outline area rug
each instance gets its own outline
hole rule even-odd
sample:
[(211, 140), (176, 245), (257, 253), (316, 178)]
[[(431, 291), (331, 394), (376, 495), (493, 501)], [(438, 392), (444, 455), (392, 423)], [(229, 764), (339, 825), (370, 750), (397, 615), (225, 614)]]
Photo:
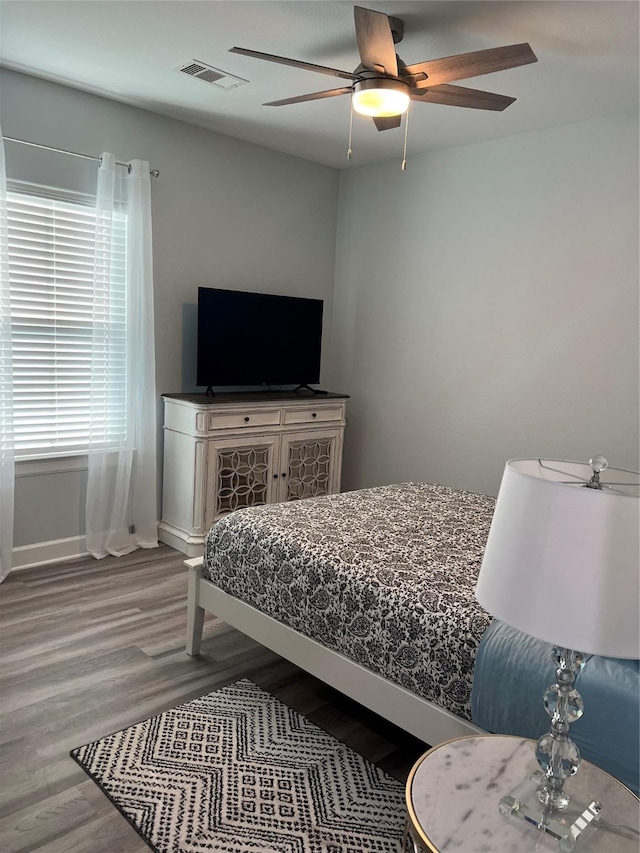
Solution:
[(404, 820), (404, 786), (249, 680), (243, 680), (74, 750), (71, 754), (156, 853), (203, 853), (207, 851), (239, 853), (398, 853)]

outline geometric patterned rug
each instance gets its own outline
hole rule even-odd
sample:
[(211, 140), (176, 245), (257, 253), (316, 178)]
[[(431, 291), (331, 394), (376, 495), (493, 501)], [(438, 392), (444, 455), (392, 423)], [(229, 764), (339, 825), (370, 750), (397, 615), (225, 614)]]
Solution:
[(248, 680), (242, 680), (75, 750), (71, 754), (156, 853), (364, 853), (398, 853), (404, 822), (404, 785), (392, 778), (320, 728)]

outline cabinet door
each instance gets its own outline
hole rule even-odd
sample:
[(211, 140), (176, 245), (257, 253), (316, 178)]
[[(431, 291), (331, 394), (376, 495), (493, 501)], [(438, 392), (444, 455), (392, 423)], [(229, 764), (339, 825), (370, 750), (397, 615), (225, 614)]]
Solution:
[(277, 470), (279, 436), (254, 436), (245, 438), (225, 439), (212, 439), (208, 442), (207, 463), (207, 498), (206, 517), (208, 526), (221, 517), (237, 509), (271, 503), (276, 500)]
[(280, 458), (280, 471), (279, 501), (289, 501), (335, 493), (339, 490), (339, 477), (341, 454), (341, 429), (330, 429), (321, 431), (305, 431), (283, 434)]

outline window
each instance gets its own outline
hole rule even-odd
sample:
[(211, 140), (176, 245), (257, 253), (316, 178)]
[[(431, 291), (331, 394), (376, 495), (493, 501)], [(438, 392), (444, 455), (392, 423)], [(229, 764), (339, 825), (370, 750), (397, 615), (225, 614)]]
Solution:
[(125, 414), (127, 389), (126, 213), (119, 209), (103, 224), (89, 198), (21, 186), (19, 191), (8, 191), (8, 237), (12, 343), (15, 452), (17, 459), (78, 454), (88, 451), (89, 441), (113, 448), (124, 444), (126, 428)]

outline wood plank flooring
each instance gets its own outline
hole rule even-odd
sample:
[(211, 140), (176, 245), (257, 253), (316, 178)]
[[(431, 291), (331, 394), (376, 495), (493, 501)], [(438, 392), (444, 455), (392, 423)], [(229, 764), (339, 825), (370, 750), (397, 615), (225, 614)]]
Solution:
[(148, 853), (148, 847), (68, 754), (71, 749), (246, 676), (400, 780), (404, 780), (412, 764), (426, 746), (213, 617), (206, 620), (201, 656), (191, 659), (184, 650), (186, 606), (186, 571), (182, 565), (183, 555), (164, 545), (158, 549), (137, 551), (125, 558), (87, 559), (13, 572), (0, 587), (0, 852), (5, 853)]

